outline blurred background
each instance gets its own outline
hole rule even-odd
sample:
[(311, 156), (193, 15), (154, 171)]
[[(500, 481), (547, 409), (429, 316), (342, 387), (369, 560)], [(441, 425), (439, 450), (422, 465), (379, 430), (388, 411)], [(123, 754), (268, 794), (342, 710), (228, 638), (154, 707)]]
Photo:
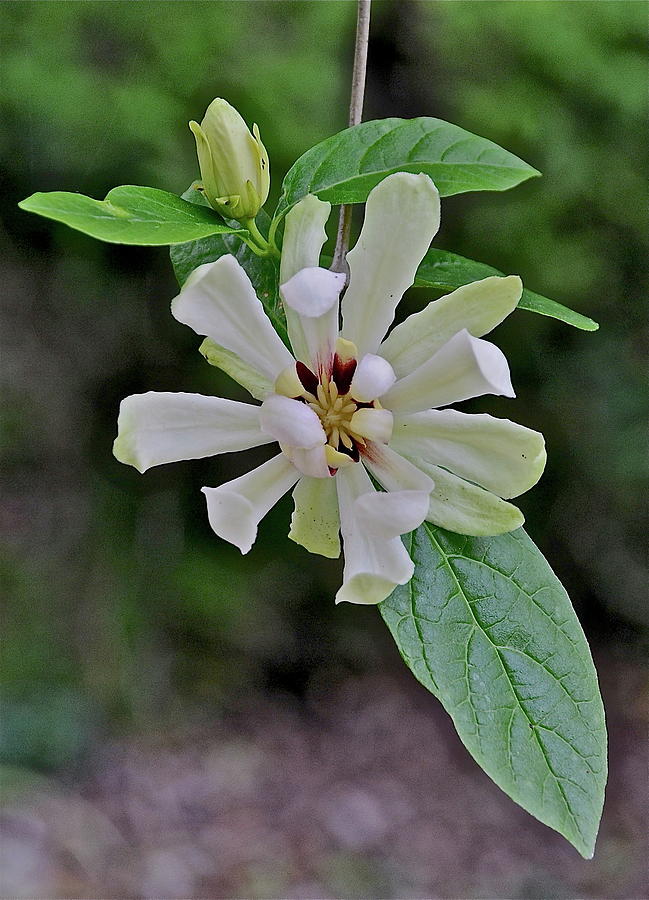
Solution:
[[(166, 250), (108, 246), (17, 209), (16, 202), (37, 190), (76, 190), (100, 198), (115, 184), (143, 184), (181, 193), (199, 173), (187, 120), (200, 117), (213, 97), (224, 96), (260, 128), (271, 157), (273, 205), (285, 170), (311, 145), (345, 126), (355, 15), (353, 2), (3, 2), (0, 11), (2, 342), (2, 488), (0, 569), (3, 585), (1, 894), (5, 897), (427, 897), (498, 898), (645, 897), (646, 737), (646, 461), (647, 11), (646, 2), (408, 2), (374, 2), (365, 117), (436, 115), (505, 146), (545, 173), (511, 192), (470, 194), (445, 199), (438, 245), (522, 276), (527, 286), (599, 320), (602, 330), (592, 335), (528, 312), (515, 313), (494, 335), (510, 360), (518, 401), (490, 399), (470, 407), (515, 419), (546, 434), (549, 462), (543, 481), (521, 502), (530, 532), (568, 588), (597, 660), (611, 733), (611, 778), (595, 861), (585, 863), (562, 839), (517, 808), (476, 768), (437, 702), (406, 672), (376, 609), (333, 606), (341, 563), (311, 556), (287, 539), (290, 496), (266, 517), (253, 552), (245, 558), (210, 532), (200, 489), (239, 475), (255, 464), (255, 452), (163, 467), (141, 475), (111, 457), (119, 401), (129, 393), (152, 389), (242, 395), (238, 387), (202, 361), (196, 336), (168, 314), (176, 288)], [(430, 296), (412, 292), (405, 306), (416, 309)]]

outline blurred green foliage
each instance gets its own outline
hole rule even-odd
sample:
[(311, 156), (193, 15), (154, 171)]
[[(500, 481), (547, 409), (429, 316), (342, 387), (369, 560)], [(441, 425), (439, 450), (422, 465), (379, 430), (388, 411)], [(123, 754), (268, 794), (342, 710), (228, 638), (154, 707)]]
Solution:
[[(172, 319), (167, 310), (176, 288), (165, 251), (106, 246), (18, 210), (14, 203), (36, 190), (77, 190), (100, 198), (117, 183), (145, 184), (181, 193), (198, 173), (188, 119), (200, 117), (213, 96), (224, 96), (260, 127), (271, 158), (271, 209), (283, 174), (301, 152), (344, 126), (355, 13), (353, 2), (158, 2), (9, 3), (0, 8), (0, 149), (4, 203), (0, 240), (8, 299), (4, 316), (2, 447), (6, 477), (0, 564), (8, 596), (3, 657), (8, 760), (50, 767), (78, 758), (88, 741), (123, 728), (160, 726), (198, 711), (236, 703), (243, 692), (300, 691), (393, 652), (372, 609), (332, 607), (340, 564), (310, 556), (287, 540), (290, 497), (267, 517), (255, 549), (245, 559), (210, 533), (200, 489), (243, 473), (258, 457), (254, 453), (164, 467), (143, 476), (118, 464), (110, 453), (119, 401), (125, 394), (147, 389), (242, 393), (200, 357), (195, 336)], [(523, 502), (530, 531), (564, 580), (592, 638), (628, 642), (643, 622), (646, 465), (643, 445), (647, 410), (642, 341), (647, 250), (646, 191), (645, 5), (625, 2), (407, 2), (376, 0), (365, 117), (437, 115), (491, 139), (540, 168), (545, 176), (506, 194), (464, 195), (446, 200), (438, 245), (522, 276), (527, 286), (596, 318), (602, 329), (592, 336), (526, 312), (516, 313), (495, 335), (509, 357), (520, 400), (473, 404), (544, 431), (550, 458), (544, 481)], [(427, 295), (414, 290), (407, 305), (414, 309)]]

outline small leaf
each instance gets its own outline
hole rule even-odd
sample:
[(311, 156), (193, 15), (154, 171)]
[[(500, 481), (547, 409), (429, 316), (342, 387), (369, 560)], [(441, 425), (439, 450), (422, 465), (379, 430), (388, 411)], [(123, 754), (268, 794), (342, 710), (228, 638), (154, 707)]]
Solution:
[(284, 215), (296, 202), (308, 193), (315, 193), (321, 199), (336, 204), (364, 202), (372, 188), (388, 175), (397, 171), (424, 173), (432, 177), (442, 197), (473, 190), (506, 190), (529, 178), (540, 174), (536, 169), (494, 143), (437, 118), (420, 117), (413, 119), (390, 118), (371, 121), (346, 129), (311, 148), (296, 161), (285, 177), (276, 216)]
[(406, 538), (416, 569), (410, 584), (400, 587), (379, 607), (404, 659), (418, 680), (437, 696), (452, 719), (462, 741), (483, 770), (518, 804), (568, 839), (585, 858), (592, 857), (603, 803), (606, 778), (606, 734), (603, 708), (589, 648), (567, 594), (538, 549), (522, 529), (489, 539), (459, 536), (426, 523)]
[[(430, 249), (427, 253), (419, 267), (416, 275), (415, 286), (432, 288), (444, 292), (455, 289), (467, 283), (495, 275), (500, 276), (504, 274), (497, 269), (482, 263), (473, 261), (445, 250)], [(595, 321), (559, 303), (528, 290), (524, 289), (518, 308), (554, 318), (579, 329), (587, 331), (595, 331), (600, 327)]]
[(211, 209), (192, 204), (171, 193), (153, 188), (127, 185), (112, 189), (102, 202), (81, 194), (64, 192), (36, 193), (19, 203), (20, 208), (63, 223), (90, 236), (107, 242), (136, 245), (172, 245), (215, 234), (248, 233), (238, 226), (230, 227)]
[[(178, 283), (181, 287), (194, 269), (203, 264), (214, 261), (226, 254), (233, 254), (246, 271), (265, 310), (284, 343), (288, 342), (284, 313), (279, 294), (279, 274), (278, 261), (272, 258), (259, 257), (241, 239), (238, 232), (231, 229), (231, 233), (214, 234), (197, 240), (175, 245), (170, 248), (170, 257)], [(201, 192), (197, 191), (194, 184), (181, 196), (185, 201), (200, 208), (206, 202)], [(262, 209), (255, 220), (263, 233), (267, 233), (270, 222), (268, 215)]]

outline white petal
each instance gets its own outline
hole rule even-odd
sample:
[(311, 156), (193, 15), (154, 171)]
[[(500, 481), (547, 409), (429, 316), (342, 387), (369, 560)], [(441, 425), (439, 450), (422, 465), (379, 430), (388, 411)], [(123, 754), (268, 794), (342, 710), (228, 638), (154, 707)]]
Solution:
[(261, 429), (273, 438), (281, 443), (292, 447), (310, 449), (326, 442), (326, 436), (319, 417), (306, 403), (277, 394), (271, 394), (261, 406), (259, 418)]
[(287, 445), (279, 444), (282, 451), (291, 462), (303, 475), (319, 479), (329, 479), (331, 475), (329, 468), (327, 457), (327, 446), (323, 444), (310, 449), (298, 448)]
[(368, 353), (360, 360), (354, 373), (350, 388), (350, 393), (353, 398), (361, 402), (370, 402), (382, 396), (395, 382), (396, 376), (390, 363), (381, 357), (373, 354)]
[(382, 404), (396, 413), (405, 414), (442, 406), (486, 394), (492, 394), (514, 397), (507, 361), (501, 350), (491, 343), (472, 336), (464, 329), (448, 341), (426, 362), (396, 383), (381, 400)]
[(354, 512), (359, 523), (366, 533), (379, 538), (390, 539), (409, 532), (420, 526), (427, 516), (429, 508), (429, 493), (425, 491), (404, 490), (402, 491), (378, 492), (364, 494), (355, 501)]
[(245, 271), (232, 255), (224, 255), (214, 262), (199, 266), (186, 281), (180, 293), (172, 302), (172, 313), (177, 320), (188, 325), (201, 335), (209, 337), (217, 344), (234, 353), (273, 382), (279, 373), (293, 362), (293, 358), (275, 331), (262, 306)]
[[(325, 227), (331, 208), (331, 204), (320, 200), (314, 195), (309, 194), (292, 208), (286, 216), (280, 266), (280, 284), (284, 284), (302, 269), (319, 266), (321, 249), (327, 237)], [(308, 363), (308, 352), (299, 317), (295, 311), (285, 305), (289, 338), (296, 358)]]
[(331, 204), (322, 200), (310, 193), (300, 200), (286, 215), (280, 266), (280, 283), (285, 283), (303, 268), (319, 266), (321, 250), (327, 238), (325, 227), (331, 211)]
[(226, 452), (238, 451), (269, 443), (273, 440), (261, 430), (259, 419), (260, 407), (221, 398), (190, 393), (148, 392), (127, 397), (121, 402), (118, 420), (118, 436), (115, 441), (113, 451), (119, 461), (132, 465), (142, 473), (153, 466), (171, 462), (207, 457)]
[(338, 493), (345, 560), (343, 583), (336, 596), (336, 603), (347, 602), (362, 604), (376, 604), (385, 599), (397, 584), (405, 584), (412, 577), (414, 566), (400, 538), (396, 537), (388, 539), (368, 533), (362, 520), (358, 518), (355, 505), (358, 498), (375, 491), (363, 465), (355, 465), (338, 471), (335, 479)]
[(542, 434), (505, 419), (499, 419), (485, 414), (473, 415), (451, 410), (430, 410), (396, 419), (391, 446), (409, 457), (416, 457), (441, 466), (505, 498), (515, 497), (532, 487), (540, 478), (546, 462), (545, 444)]
[(304, 547), (310, 552), (330, 558), (338, 558), (340, 553), (338, 500), (334, 478), (318, 478), (302, 477), (293, 492), (295, 507), (291, 520), (289, 538)]
[(256, 538), (258, 525), (262, 518), (297, 481), (299, 477), (299, 473), (282, 453), (254, 470), (217, 488), (201, 488), (207, 500), (209, 522), (216, 534), (238, 547), (244, 555), (250, 550)]
[(430, 358), (437, 350), (455, 334), (465, 329), (476, 338), (488, 333), (501, 322), (515, 309), (522, 294), (522, 283), (519, 277), (514, 275), (505, 277), (492, 276), (479, 281), (464, 285), (447, 295), (429, 303), (425, 309), (410, 316), (393, 330), (381, 346), (379, 351), (391, 364), (399, 377), (406, 375)]
[(429, 493), (433, 490), (434, 484), (431, 478), (389, 446), (375, 443), (369, 443), (363, 453), (363, 463), (380, 483), (386, 491), (421, 491)]
[(371, 441), (376, 441), (380, 443), (388, 443), (392, 434), (393, 422), (393, 416), (390, 410), (369, 408), (361, 408), (354, 413), (350, 422), (350, 429), (355, 433)]
[(429, 507), (426, 516), (427, 520), (455, 533), (476, 536), (492, 536), (512, 531), (524, 524), (524, 517), (518, 508), (490, 492), (453, 474), (445, 469), (420, 459), (413, 459), (414, 463), (434, 479), (435, 487), (429, 498)]
[(350, 271), (350, 283), (342, 302), (343, 324), (342, 335), (357, 345), (360, 354), (375, 352), (393, 320), (396, 307), (405, 291), (413, 284), (417, 268), (439, 227), (440, 215), (439, 193), (427, 175), (398, 172), (387, 177), (372, 190), (367, 199), (364, 223), (356, 245), (347, 255)]
[(255, 399), (262, 400), (273, 392), (273, 385), (271, 381), (243, 360), (236, 354), (220, 346), (207, 337), (199, 347), (199, 351), (209, 364), (222, 370), (235, 381), (246, 389)]
[(317, 267), (302, 269), (280, 288), (280, 293), (287, 309), (293, 310), (298, 316), (306, 357), (300, 359), (316, 372), (329, 367), (334, 351), (339, 330), (339, 321), (338, 308), (339, 296), (345, 284), (345, 275)]

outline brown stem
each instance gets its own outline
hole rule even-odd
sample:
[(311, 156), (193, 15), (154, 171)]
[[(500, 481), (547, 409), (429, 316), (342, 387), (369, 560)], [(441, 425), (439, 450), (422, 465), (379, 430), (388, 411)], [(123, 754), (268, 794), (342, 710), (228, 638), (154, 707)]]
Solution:
[[(365, 86), (369, 35), (370, 13), (371, 0), (358, 0), (355, 48), (349, 114), (349, 127), (361, 123)], [(338, 272), (348, 272), (346, 257), (349, 245), (352, 221), (352, 205), (341, 205), (336, 245), (331, 270)]]

